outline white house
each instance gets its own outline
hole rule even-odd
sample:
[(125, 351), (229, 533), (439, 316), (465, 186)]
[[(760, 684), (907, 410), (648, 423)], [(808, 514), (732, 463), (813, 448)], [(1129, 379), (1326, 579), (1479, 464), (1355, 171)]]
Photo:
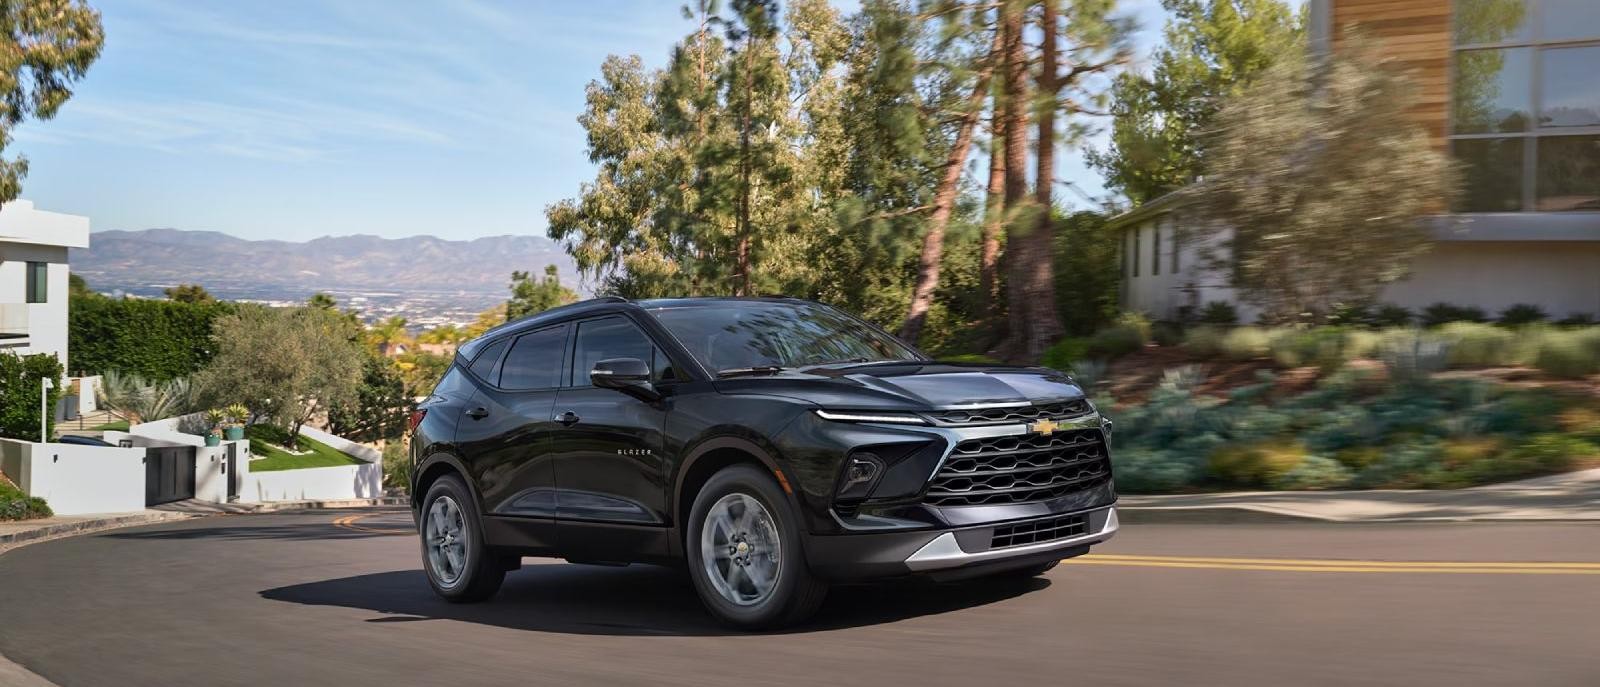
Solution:
[(16, 200), (0, 206), (0, 350), (21, 354), (54, 353), (68, 370), (68, 258), (69, 248), (86, 248), (89, 244), (90, 220), (86, 217), (39, 210), (28, 200)]

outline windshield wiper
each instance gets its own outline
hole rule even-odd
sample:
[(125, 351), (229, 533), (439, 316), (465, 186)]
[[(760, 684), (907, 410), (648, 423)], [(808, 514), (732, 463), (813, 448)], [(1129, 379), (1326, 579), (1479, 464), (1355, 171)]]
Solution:
[(851, 367), (903, 363), (907, 364), (924, 362), (917, 360), (893, 359), (871, 359), (863, 357), (822, 362), (804, 366), (798, 369), (802, 371), (816, 368), (841, 365)]
[(717, 371), (717, 377), (734, 376), (756, 374), (772, 374), (781, 372), (787, 369), (783, 367), (774, 365), (759, 365), (755, 366), (740, 368), (730, 368)]

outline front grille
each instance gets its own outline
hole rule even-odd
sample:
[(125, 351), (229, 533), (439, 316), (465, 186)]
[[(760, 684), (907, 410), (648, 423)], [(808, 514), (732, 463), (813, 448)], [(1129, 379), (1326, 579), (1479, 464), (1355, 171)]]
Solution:
[(1051, 541), (1084, 535), (1088, 530), (1088, 515), (1078, 514), (995, 527), (990, 548), (1000, 548), (1025, 545)]
[(1110, 464), (1103, 437), (1098, 428), (1057, 432), (1049, 435), (1035, 434), (972, 439), (960, 442), (930, 482), (925, 502), (933, 505), (950, 506), (1022, 503), (1047, 500), (1097, 485), (1110, 478)]
[(961, 426), (1029, 422), (1048, 418), (1057, 419), (1069, 418), (1086, 414), (1091, 410), (1087, 400), (1077, 400), (1026, 406), (941, 411), (933, 415), (934, 419), (946, 426)]

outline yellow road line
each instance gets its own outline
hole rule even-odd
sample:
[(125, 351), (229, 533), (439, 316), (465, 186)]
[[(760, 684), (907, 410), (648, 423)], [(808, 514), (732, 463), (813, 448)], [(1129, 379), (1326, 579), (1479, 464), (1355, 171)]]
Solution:
[(1394, 573), (1567, 575), (1600, 575), (1600, 563), (1530, 562), (1469, 562), (1379, 561), (1320, 559), (1213, 558), (1170, 556), (1104, 555), (1096, 554), (1070, 559), (1069, 564), (1088, 565), (1295, 572)]
[(378, 528), (370, 527), (357, 523), (361, 519), (377, 515), (376, 513), (365, 513), (338, 517), (331, 523), (335, 526), (347, 530), (371, 534), (394, 536), (410, 535), (415, 534), (415, 530), (410, 528)]

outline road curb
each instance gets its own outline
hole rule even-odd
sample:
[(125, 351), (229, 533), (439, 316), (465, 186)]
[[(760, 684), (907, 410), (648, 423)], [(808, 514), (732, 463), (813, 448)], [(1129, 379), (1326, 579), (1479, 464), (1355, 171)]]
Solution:
[(118, 528), (196, 517), (194, 513), (152, 512), (112, 516), (45, 525), (35, 528), (8, 533), (0, 534), (0, 552), (25, 544), (77, 534), (83, 534)]
[(9, 687), (60, 687), (54, 683), (36, 674), (0, 655), (0, 684)]
[(1328, 518), (1301, 513), (1246, 506), (1129, 506), (1117, 505), (1118, 519), (1125, 524), (1273, 524), (1346, 523), (1351, 521)]

